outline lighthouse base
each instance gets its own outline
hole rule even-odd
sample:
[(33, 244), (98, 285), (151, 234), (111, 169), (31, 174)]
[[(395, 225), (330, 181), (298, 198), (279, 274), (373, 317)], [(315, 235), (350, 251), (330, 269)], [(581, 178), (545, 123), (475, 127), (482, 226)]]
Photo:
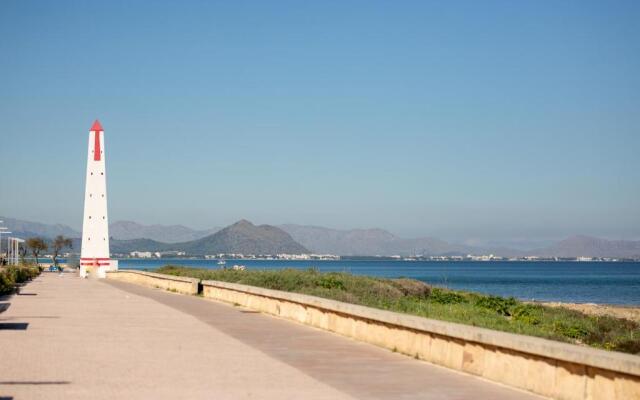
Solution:
[(101, 278), (106, 278), (106, 272), (118, 270), (118, 260), (104, 259), (96, 259), (82, 258), (80, 265), (80, 278), (94, 277)]

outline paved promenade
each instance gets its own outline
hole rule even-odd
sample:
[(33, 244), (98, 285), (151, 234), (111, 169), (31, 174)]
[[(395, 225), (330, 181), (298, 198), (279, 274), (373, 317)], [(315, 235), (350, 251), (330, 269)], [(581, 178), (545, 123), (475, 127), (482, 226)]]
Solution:
[(193, 296), (185, 296), (118, 282), (79, 279), (73, 274), (45, 274), (22, 288), (21, 294), (0, 300), (11, 305), (0, 316), (0, 399), (177, 399), (492, 399), (539, 399), (541, 398), (449, 370), (323, 331)]

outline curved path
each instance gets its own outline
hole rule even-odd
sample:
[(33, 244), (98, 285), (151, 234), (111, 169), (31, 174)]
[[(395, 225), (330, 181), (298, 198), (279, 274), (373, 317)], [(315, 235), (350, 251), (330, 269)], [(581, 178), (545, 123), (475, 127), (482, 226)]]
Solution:
[(330, 333), (236, 307), (192, 296), (180, 295), (119, 282), (78, 279), (74, 274), (57, 275), (46, 273), (21, 289), (21, 294), (0, 300), (11, 305), (0, 316), (0, 399), (111, 399), (116, 398), (139, 399), (451, 399), (541, 399), (532, 395), (439, 367)]

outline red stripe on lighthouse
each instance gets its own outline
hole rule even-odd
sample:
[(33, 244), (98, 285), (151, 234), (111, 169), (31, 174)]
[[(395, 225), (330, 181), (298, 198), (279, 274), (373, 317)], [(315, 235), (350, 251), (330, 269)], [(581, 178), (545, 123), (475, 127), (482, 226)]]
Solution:
[(94, 150), (94, 161), (100, 161), (101, 157), (100, 136), (100, 131), (95, 131)]
[(99, 121), (97, 120), (96, 119), (93, 125), (90, 130), (91, 131), (95, 132), (94, 141), (94, 161), (100, 161), (101, 159), (100, 132), (104, 130), (103, 129)]

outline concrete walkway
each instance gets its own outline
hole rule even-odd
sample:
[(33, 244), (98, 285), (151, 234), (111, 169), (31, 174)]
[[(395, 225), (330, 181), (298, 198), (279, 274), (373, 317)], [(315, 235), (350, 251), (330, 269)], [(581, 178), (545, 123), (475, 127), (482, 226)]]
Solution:
[(393, 399), (541, 399), (535, 396), (452, 371), (323, 331), (193, 296), (185, 296), (118, 282), (79, 279), (71, 274), (44, 274), (22, 289), (21, 294), (0, 300), (11, 305), (0, 316), (0, 399), (111, 399), (116, 398), (139, 399)]

